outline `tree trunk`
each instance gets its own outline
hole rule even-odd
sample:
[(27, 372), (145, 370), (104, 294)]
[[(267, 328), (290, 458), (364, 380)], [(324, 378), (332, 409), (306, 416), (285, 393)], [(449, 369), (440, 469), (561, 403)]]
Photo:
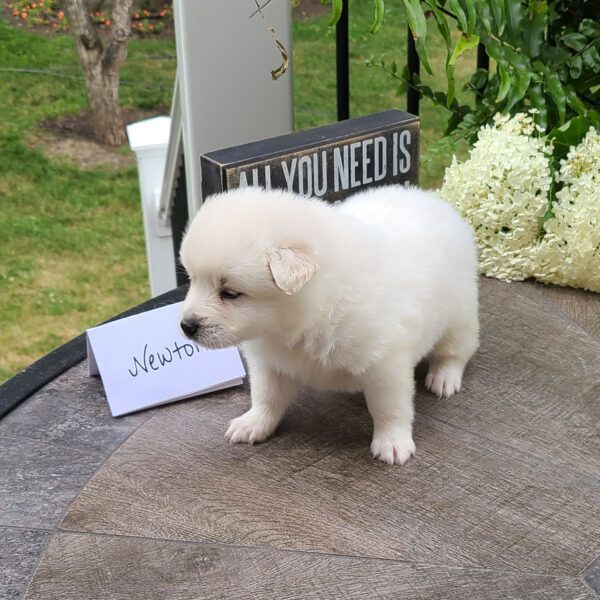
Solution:
[(111, 146), (118, 146), (124, 143), (126, 139), (119, 102), (119, 91), (120, 69), (127, 55), (127, 43), (131, 30), (131, 13), (133, 0), (114, 0), (110, 30), (104, 40), (90, 19), (86, 0), (66, 0), (65, 9), (75, 41), (80, 63), (84, 72), (89, 108), (96, 140), (100, 143)]
[[(81, 61), (85, 73), (86, 89), (95, 139), (100, 143), (110, 146), (119, 146), (125, 142), (125, 135), (119, 101), (119, 84), (120, 64), (104, 65), (102, 59), (95, 56), (87, 57)], [(80, 52), (80, 57), (87, 51)]]

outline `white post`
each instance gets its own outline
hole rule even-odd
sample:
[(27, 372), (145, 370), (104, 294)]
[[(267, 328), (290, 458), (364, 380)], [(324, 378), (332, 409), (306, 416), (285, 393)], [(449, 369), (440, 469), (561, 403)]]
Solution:
[[(173, 0), (183, 140), (188, 198), (188, 211), (191, 219), (201, 204), (200, 155), (206, 152), (288, 133), (293, 129), (292, 77), (291, 1), (277, 0), (265, 4), (264, 0), (259, 0), (265, 20), (257, 13), (255, 0)], [(282, 57), (267, 26), (274, 28), (274, 34), (286, 49), (289, 56), (289, 70), (278, 79), (272, 80), (271, 71), (282, 63)]]
[(147, 257), (151, 292), (153, 297), (159, 295), (176, 287), (175, 264), (171, 228), (159, 222), (158, 206), (163, 180), (170, 128), (170, 117), (158, 117), (128, 125), (127, 131), (131, 149), (136, 153), (138, 168)]
[[(288, 133), (293, 129), (291, 54), (291, 5), (290, 0), (265, 2), (260, 0), (265, 21), (256, 10), (256, 0), (173, 0), (177, 57), (177, 79), (171, 118), (161, 117), (129, 125), (128, 132), (131, 148), (137, 153), (151, 291), (154, 296), (176, 287), (174, 250), (169, 221), (175, 186), (181, 140), (185, 159), (188, 214), (192, 218), (202, 202), (200, 156), (206, 152)], [(271, 72), (282, 64), (283, 57), (272, 35), (287, 51), (289, 63), (287, 72), (277, 79), (272, 79)]]

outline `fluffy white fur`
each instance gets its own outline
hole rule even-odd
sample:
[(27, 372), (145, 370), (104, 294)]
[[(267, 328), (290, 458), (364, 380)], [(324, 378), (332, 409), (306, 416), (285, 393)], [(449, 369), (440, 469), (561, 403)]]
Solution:
[(285, 192), (246, 188), (209, 198), (193, 220), (182, 243), (181, 260), (192, 281), (182, 314), (182, 327), (188, 336), (209, 349), (240, 345), (249, 367), (252, 402), (250, 410), (232, 421), (225, 435), (233, 443), (263, 441), (273, 433), (300, 387), (306, 384), (318, 389), (363, 391), (375, 426), (371, 448), (374, 456), (388, 463), (403, 463), (416, 451), (412, 436), (414, 367), (425, 356), (430, 361), (426, 385), (435, 395), (448, 397), (460, 390), (463, 369), (478, 345), (477, 255), (472, 231), (451, 206), (430, 193), (398, 186), (369, 189), (335, 205)]

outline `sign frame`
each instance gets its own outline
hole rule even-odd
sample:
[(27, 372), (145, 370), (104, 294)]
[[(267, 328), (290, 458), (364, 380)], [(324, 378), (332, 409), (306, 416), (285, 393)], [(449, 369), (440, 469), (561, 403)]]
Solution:
[(419, 173), (419, 117), (394, 109), (378, 113), (207, 153), (201, 156), (202, 184), (203, 197), (247, 185), (288, 189), (306, 196), (316, 196), (334, 202), (368, 187), (393, 184), (418, 185)]

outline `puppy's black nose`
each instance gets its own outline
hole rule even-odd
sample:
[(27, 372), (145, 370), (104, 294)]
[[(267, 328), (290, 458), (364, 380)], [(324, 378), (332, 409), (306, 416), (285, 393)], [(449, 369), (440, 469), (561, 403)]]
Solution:
[(183, 319), (180, 324), (180, 326), (184, 334), (189, 338), (193, 338), (199, 329), (199, 325), (198, 321), (191, 319)]

